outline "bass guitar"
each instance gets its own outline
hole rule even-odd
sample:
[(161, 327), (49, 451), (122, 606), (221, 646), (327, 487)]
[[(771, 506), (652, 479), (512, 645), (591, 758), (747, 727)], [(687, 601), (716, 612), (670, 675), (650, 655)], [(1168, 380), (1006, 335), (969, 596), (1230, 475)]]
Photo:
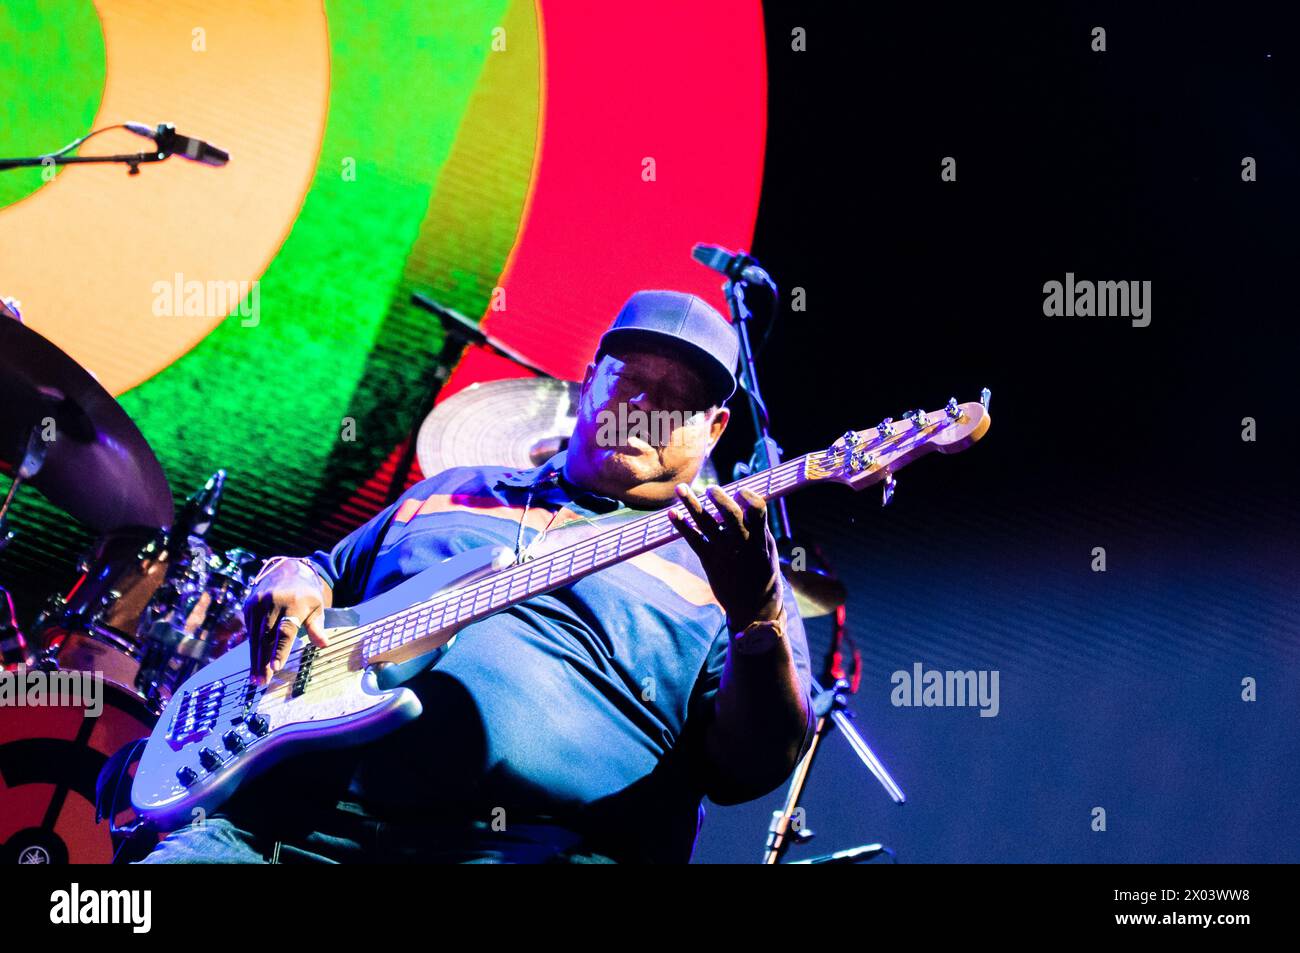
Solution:
[[(458, 631), (501, 610), (668, 543), (679, 536), (668, 517), (669, 509), (686, 510), (678, 503), (519, 564), (507, 547), (493, 547), (459, 554), (354, 607), (325, 609), (324, 622), (330, 645), (321, 649), (299, 637), (285, 667), (263, 686), (250, 685), (250, 648), (246, 643), (221, 656), (183, 682), (163, 712), (141, 757), (133, 783), (132, 801), (137, 813), (167, 830), (218, 808), (243, 782), (290, 756), (316, 749), (364, 744), (421, 715), (419, 698), (401, 684), (450, 649)], [(826, 449), (795, 458), (726, 486), (729, 496), (746, 487), (770, 501), (813, 483), (838, 482), (857, 490), (881, 482), (888, 503), (896, 471), (929, 452), (952, 453), (966, 449), (984, 436), (990, 426), (987, 389), (980, 402), (956, 403), (934, 412), (910, 411), (900, 420), (887, 419), (869, 430), (847, 432)], [(701, 498), (705, 510), (717, 515), (711, 499)]]

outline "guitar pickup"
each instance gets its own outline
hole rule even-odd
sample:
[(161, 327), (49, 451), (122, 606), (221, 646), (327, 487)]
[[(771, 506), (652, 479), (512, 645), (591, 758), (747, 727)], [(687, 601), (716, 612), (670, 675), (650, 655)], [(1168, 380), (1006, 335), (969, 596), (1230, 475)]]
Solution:
[(290, 697), (299, 697), (304, 694), (310, 682), (314, 660), (319, 650), (315, 645), (309, 645), (304, 648), (301, 656), (297, 675)]

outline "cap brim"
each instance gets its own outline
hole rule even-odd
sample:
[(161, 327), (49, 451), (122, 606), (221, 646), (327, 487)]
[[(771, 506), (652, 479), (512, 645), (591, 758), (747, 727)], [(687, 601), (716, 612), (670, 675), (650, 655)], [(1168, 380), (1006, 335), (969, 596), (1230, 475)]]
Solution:
[(717, 357), (707, 350), (670, 333), (646, 328), (615, 328), (606, 332), (601, 338), (597, 353), (601, 354), (610, 350), (625, 347), (635, 347), (638, 342), (650, 343), (675, 351), (680, 354), (701, 372), (715, 404), (722, 404), (736, 392), (736, 382), (734, 376)]

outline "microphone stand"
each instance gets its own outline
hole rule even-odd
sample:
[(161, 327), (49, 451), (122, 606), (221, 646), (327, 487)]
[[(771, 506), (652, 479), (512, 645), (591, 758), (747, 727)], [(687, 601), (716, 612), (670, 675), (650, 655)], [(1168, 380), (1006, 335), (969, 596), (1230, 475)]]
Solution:
[[(155, 146), (154, 151), (129, 154), (121, 154), (102, 156), (70, 156), (59, 154), (49, 154), (38, 156), (7, 159), (0, 159), (0, 170), (27, 167), (41, 167), (53, 165), (116, 163), (129, 165), (129, 175), (138, 175), (141, 164), (163, 161), (175, 154), (174, 143), (174, 127), (164, 122), (152, 135)], [(100, 132), (120, 127), (116, 125), (101, 128), (78, 141), (77, 146)], [(74, 147), (68, 146), (62, 151), (68, 151)]]
[[(853, 715), (847, 704), (846, 695), (855, 692), (860, 678), (860, 660), (855, 646), (851, 649), (853, 663), (849, 671), (843, 665), (843, 644), (847, 639), (845, 605), (839, 605), (834, 612), (832, 643), (825, 662), (825, 675), (832, 683), (832, 688), (826, 691), (814, 677), (812, 682), (814, 714), (817, 720), (813, 743), (792, 777), (782, 809), (772, 813), (763, 863), (778, 864), (792, 845), (812, 840), (814, 833), (793, 820), (799, 815), (799, 802), (810, 775), (815, 755), (823, 738), (832, 727), (838, 726), (855, 752), (897, 804), (905, 803), (905, 795), (852, 723)], [(858, 848), (796, 863), (860, 863), (884, 852), (893, 858), (893, 851), (881, 845), (871, 845), (867, 848)]]
[(130, 166), (128, 175), (138, 175), (140, 164), (163, 161), (172, 154), (159, 152), (86, 157), (78, 156), (43, 156), (8, 159), (0, 159), (0, 170), (24, 167), (97, 163), (123, 163)]
[(439, 317), (450, 335), (456, 336), (465, 343), (483, 346), (516, 363), (540, 377), (555, 379), (552, 375), (534, 363), (520, 352), (482, 330), (477, 323), (454, 309), (442, 305), (434, 299), (417, 292), (412, 294), (412, 302), (421, 308)]
[(792, 776), (781, 811), (774, 811), (769, 826), (762, 864), (778, 864), (793, 844), (810, 841), (815, 834), (795, 821), (801, 809), (799, 805), (821, 742), (832, 727), (838, 727), (854, 751), (881, 784), (894, 802), (901, 805), (907, 800), (904, 793), (854, 726), (844, 691), (848, 689), (849, 683), (843, 679), (837, 680), (830, 689), (824, 689), (817, 680), (812, 680), (814, 714), (817, 720), (815, 734), (809, 749)]
[[(854, 726), (844, 693), (849, 687), (848, 681), (837, 678), (831, 689), (824, 689), (815, 678), (812, 682), (814, 715), (817, 719), (816, 732), (809, 750), (796, 769), (790, 783), (782, 810), (774, 812), (768, 831), (763, 864), (777, 864), (793, 844), (810, 840), (814, 834), (795, 823), (800, 801), (821, 742), (831, 727), (838, 727), (855, 752), (895, 803), (902, 804), (906, 799), (902, 790)], [(760, 390), (754, 352), (748, 328), (752, 315), (745, 301), (745, 293), (752, 279), (772, 290), (774, 301), (777, 297), (777, 286), (752, 256), (742, 252), (731, 257), (724, 271), (727, 280), (723, 288), (739, 339), (741, 386), (749, 398), (751, 416), (757, 437), (748, 471), (755, 472), (773, 467), (781, 462), (781, 450), (770, 434), (770, 415)], [(775, 539), (792, 538), (784, 499), (777, 499), (770, 507)], [(869, 855), (855, 852), (847, 852), (855, 861)], [(841, 614), (836, 612), (836, 625), (842, 625)]]
[(532, 362), (521, 353), (480, 329), (471, 319), (423, 294), (417, 292), (412, 294), (412, 303), (439, 318), (446, 334), (443, 348), (433, 366), (415, 421), (410, 437), (396, 466), (386, 494), (385, 506), (395, 502), (404, 491), (416, 454), (418, 429), (432, 410), (451, 368), (471, 344), (477, 344), (503, 356), (539, 376), (553, 379), (553, 376)]
[[(767, 279), (765, 284), (772, 291), (774, 303), (777, 299), (777, 287), (758, 266), (755, 260), (742, 253), (727, 270), (728, 279), (723, 288), (740, 344), (741, 387), (748, 396), (752, 422), (756, 436), (755, 446), (748, 468), (749, 472), (757, 472), (775, 467), (781, 462), (781, 449), (770, 435), (770, 416), (759, 387), (754, 351), (751, 343), (748, 326), (753, 316), (745, 301), (745, 293), (750, 283), (744, 274), (760, 274)], [(784, 498), (778, 498), (769, 505), (773, 535), (778, 540), (792, 536)]]

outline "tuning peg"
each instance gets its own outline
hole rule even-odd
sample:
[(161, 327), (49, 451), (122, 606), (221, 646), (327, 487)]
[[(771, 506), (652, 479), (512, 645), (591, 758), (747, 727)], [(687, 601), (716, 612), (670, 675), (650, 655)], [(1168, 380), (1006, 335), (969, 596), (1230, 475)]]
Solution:
[(879, 435), (882, 439), (892, 437), (895, 432), (893, 426), (893, 418), (885, 418), (882, 422), (878, 424), (876, 428)]
[(904, 417), (911, 422), (915, 429), (921, 429), (928, 425), (925, 412), (920, 409), (906, 411)]
[(858, 445), (860, 441), (860, 438), (857, 432), (853, 430), (847, 430), (842, 438), (846, 447), (852, 449)]
[(991, 397), (991, 391), (987, 388), (982, 388), (980, 395), (980, 401), (986, 412), (988, 411)]
[(945, 412), (950, 419), (957, 420), (961, 415), (961, 411), (955, 397), (949, 399), (945, 407)]
[(850, 469), (856, 472), (867, 469), (874, 465), (875, 459), (874, 454), (870, 453), (865, 448), (861, 448), (854, 451), (849, 458), (849, 463)]
[(882, 485), (882, 507), (887, 506), (893, 498), (896, 487), (896, 480), (892, 472), (887, 474), (884, 482)]

